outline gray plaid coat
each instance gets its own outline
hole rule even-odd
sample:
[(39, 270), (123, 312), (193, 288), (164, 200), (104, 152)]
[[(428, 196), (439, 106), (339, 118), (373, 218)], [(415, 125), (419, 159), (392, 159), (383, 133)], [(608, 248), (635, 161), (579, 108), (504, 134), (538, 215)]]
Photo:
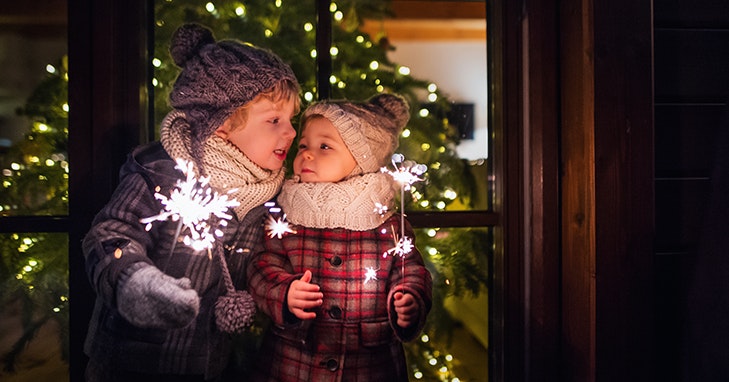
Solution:
[[(229, 336), (216, 328), (213, 306), (217, 298), (226, 292), (219, 261), (204, 254), (194, 253), (191, 247), (178, 242), (170, 255), (177, 223), (169, 220), (154, 222), (149, 232), (140, 219), (160, 214), (163, 205), (153, 196), (156, 190), (167, 196), (183, 174), (174, 168), (175, 164), (159, 143), (155, 142), (135, 149), (121, 169), (119, 185), (108, 204), (97, 214), (83, 243), (86, 272), (97, 297), (85, 344), (85, 351), (93, 362), (106, 368), (106, 372), (123, 371), (147, 374), (168, 374), (197, 375), (209, 378), (218, 376), (226, 366), (231, 347)], [(194, 323), (184, 328), (168, 330), (139, 328), (132, 325), (120, 316), (116, 308), (116, 287), (121, 273), (136, 261), (152, 264), (170, 276), (189, 278), (201, 299), (199, 314)], [(250, 211), (242, 222), (234, 218), (230, 220), (221, 242), (225, 244), (228, 266), (237, 288), (245, 288), (245, 270), (247, 256), (263, 237), (262, 224), (265, 208), (261, 206)]]

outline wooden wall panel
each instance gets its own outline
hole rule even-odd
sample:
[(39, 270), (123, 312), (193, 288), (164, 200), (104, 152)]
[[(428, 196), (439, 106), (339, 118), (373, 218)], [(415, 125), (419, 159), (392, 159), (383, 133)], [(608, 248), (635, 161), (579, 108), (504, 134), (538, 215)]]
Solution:
[(658, 104), (655, 108), (655, 144), (656, 148), (655, 169), (657, 178), (666, 178), (687, 177), (692, 178), (709, 176), (712, 168), (715, 150), (715, 139), (717, 127), (722, 122), (724, 110), (721, 104)]
[(710, 197), (718, 133), (724, 117), (724, 108), (729, 92), (729, 2), (723, 0), (654, 0), (655, 117), (656, 123), (655, 143), (656, 189), (655, 212), (656, 227), (655, 248), (655, 325), (656, 336), (654, 351), (656, 359), (662, 360), (661, 367), (656, 369), (654, 380), (680, 381), (683, 343), (683, 318), (688, 311), (684, 299), (700, 236), (705, 228), (705, 218)]
[(723, 102), (729, 88), (729, 70), (727, 70), (726, 56), (729, 51), (729, 30), (679, 29), (660, 29), (655, 31), (655, 43), (654, 47), (655, 61), (655, 92), (656, 102)]
[(654, 0), (654, 14), (655, 24), (657, 28), (672, 27), (690, 28), (694, 27), (707, 28), (725, 28), (729, 27), (729, 19), (726, 18), (729, 13), (729, 3), (725, 0)]
[(671, 253), (678, 254), (692, 251), (697, 242), (700, 231), (704, 212), (709, 199), (710, 189), (709, 179), (678, 179), (657, 180), (655, 185), (656, 203), (656, 235), (655, 252), (660, 253)]

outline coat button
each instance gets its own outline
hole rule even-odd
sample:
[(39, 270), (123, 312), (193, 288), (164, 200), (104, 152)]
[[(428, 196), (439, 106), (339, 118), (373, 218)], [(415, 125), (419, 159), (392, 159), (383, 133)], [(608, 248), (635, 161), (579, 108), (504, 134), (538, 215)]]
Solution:
[(338, 266), (342, 264), (342, 260), (341, 257), (337, 256), (333, 256), (330, 260), (330, 263), (334, 266)]
[(333, 372), (337, 370), (339, 365), (338, 366), (338, 361), (334, 359), (330, 359), (326, 361), (326, 365), (327, 369)]
[(341, 308), (337, 306), (334, 306), (330, 308), (329, 313), (330, 317), (336, 319), (340, 319), (342, 316), (342, 312)]

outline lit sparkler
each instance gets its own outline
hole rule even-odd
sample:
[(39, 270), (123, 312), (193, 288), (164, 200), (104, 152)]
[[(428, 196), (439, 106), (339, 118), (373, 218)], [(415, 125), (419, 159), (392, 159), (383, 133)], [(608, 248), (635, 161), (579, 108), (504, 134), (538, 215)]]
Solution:
[[(157, 192), (154, 197), (159, 200), (164, 207), (158, 215), (140, 219), (141, 223), (146, 224), (145, 229), (149, 231), (154, 221), (162, 221), (170, 219), (178, 222), (175, 243), (183, 227), (187, 228), (189, 233), (183, 237), (183, 242), (197, 251), (212, 248), (216, 238), (223, 235), (222, 229), (232, 217), (228, 212), (229, 208), (238, 206), (239, 202), (234, 199), (229, 199), (227, 195), (215, 192), (209, 185), (209, 177), (196, 178), (193, 169), (193, 163), (178, 158), (176, 168), (182, 171), (185, 176), (185, 180), (178, 180), (175, 187), (171, 192), (169, 197)], [(231, 190), (227, 193), (235, 192)]]
[(395, 181), (400, 184), (403, 191), (411, 190), (410, 189), (413, 183), (424, 180), (419, 177), (427, 171), (427, 166), (423, 164), (418, 164), (413, 161), (405, 160), (403, 154), (395, 153), (392, 157), (392, 163), (395, 169), (393, 171), (389, 170), (385, 167), (381, 168), (381, 172), (387, 173), (392, 176)]
[(402, 257), (407, 254), (411, 252), (414, 247), (412, 243), (412, 239), (406, 236), (401, 236), (398, 240), (395, 233), (393, 233), (395, 243), (395, 247), (391, 248), (384, 253), (382, 257), (386, 257), (389, 255), (396, 255)]
[[(404, 196), (405, 190), (410, 190), (413, 184), (424, 179), (420, 177), (427, 171), (427, 166), (423, 164), (419, 164), (413, 161), (405, 160), (404, 155), (395, 153), (391, 158), (394, 170), (389, 170), (385, 167), (381, 168), (381, 172), (391, 175), (395, 182), (399, 184), (401, 193), (400, 198), (400, 235), (393, 231), (392, 233), (395, 246), (389, 249), (383, 253), (383, 259), (390, 255), (396, 255), (402, 258), (414, 249), (413, 240), (405, 235), (405, 229)], [(402, 271), (404, 276), (405, 261), (403, 259), (402, 264)]]
[(266, 230), (270, 238), (276, 237), (280, 240), (287, 233), (291, 233), (295, 234), (296, 230), (292, 228), (286, 219), (285, 213), (282, 218), (275, 218), (271, 215), (268, 216), (266, 224)]
[(365, 273), (365, 278), (364, 282), (365, 284), (373, 280), (377, 280), (377, 269), (375, 269), (371, 267), (367, 267)]

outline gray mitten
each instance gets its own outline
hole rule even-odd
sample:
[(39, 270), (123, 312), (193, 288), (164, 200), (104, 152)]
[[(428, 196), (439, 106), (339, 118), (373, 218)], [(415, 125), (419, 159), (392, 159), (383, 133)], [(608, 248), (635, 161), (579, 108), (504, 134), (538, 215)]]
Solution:
[(145, 264), (140, 267), (131, 266), (132, 272), (126, 280), (120, 280), (117, 292), (117, 305), (119, 313), (127, 320), (136, 326), (143, 328), (156, 328), (169, 329), (185, 327), (193, 321), (199, 312), (200, 299), (196, 291), (191, 288), (191, 281), (187, 278), (176, 279), (163, 273), (156, 267)]

